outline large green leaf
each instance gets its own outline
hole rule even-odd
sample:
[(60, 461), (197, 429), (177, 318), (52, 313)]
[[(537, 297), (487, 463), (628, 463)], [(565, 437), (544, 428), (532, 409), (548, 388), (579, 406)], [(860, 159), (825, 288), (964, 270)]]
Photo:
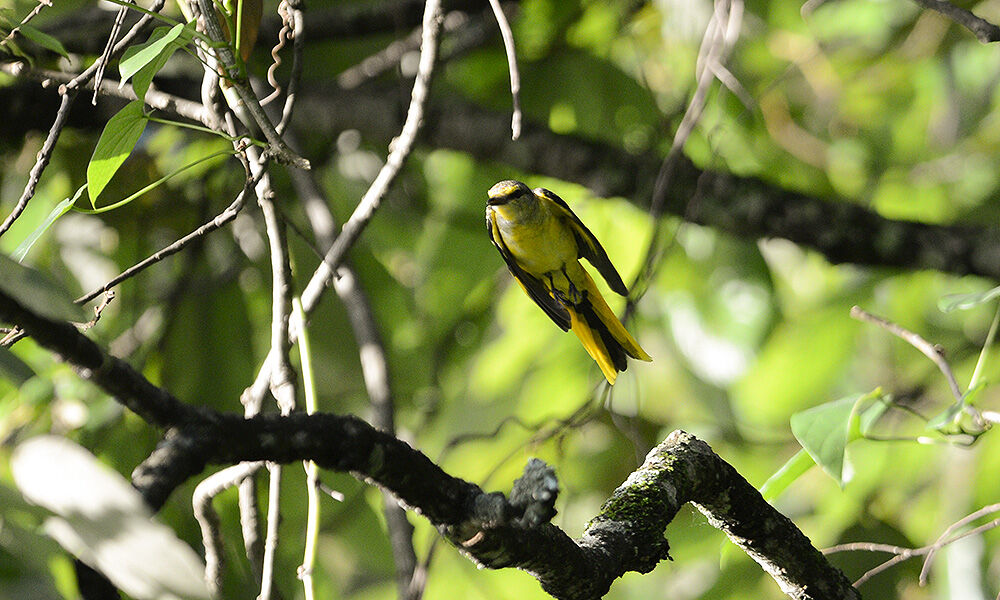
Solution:
[(21, 24), (18, 29), (21, 34), (26, 38), (39, 45), (64, 57), (69, 58), (68, 52), (60, 41), (54, 37), (28, 24)]
[(160, 27), (154, 30), (145, 44), (130, 47), (126, 50), (119, 64), (122, 85), (130, 78), (133, 78), (133, 88), (138, 98), (143, 100), (154, 75), (159, 71), (174, 52), (190, 42), (193, 37), (195, 21), (184, 24), (177, 24), (171, 27)]
[(143, 111), (143, 101), (137, 100), (130, 103), (109, 119), (100, 137), (87, 169), (88, 190), (92, 205), (96, 208), (96, 200), (117, 171), (131, 153), (144, 131), (147, 121)]
[(20, 444), (14, 452), (11, 461), (14, 480), (26, 499), (49, 510), (54, 514), (45, 521), (45, 531), (65, 548), (93, 568), (103, 573), (118, 587), (134, 598), (143, 599), (178, 598), (209, 598), (204, 579), (204, 567), (196, 553), (169, 528), (155, 520), (138, 492), (119, 474), (101, 463), (85, 449), (66, 439), (55, 436), (39, 436)]
[(816, 463), (843, 487), (851, 477), (850, 465), (845, 463), (845, 451), (849, 438), (854, 407), (863, 396), (854, 394), (792, 415), (790, 422), (792, 433)]
[(49, 319), (83, 322), (89, 320), (84, 309), (74, 303), (71, 296), (64, 288), (41, 273), (19, 263), (0, 253), (0, 291), (11, 297), (23, 306)]
[(22, 261), (27, 253), (34, 244), (51, 226), (56, 220), (68, 212), (79, 198), (87, 187), (85, 183), (75, 193), (72, 197), (64, 199), (53, 208), (40, 225), (20, 243), (13, 253), (13, 258), (19, 262)]

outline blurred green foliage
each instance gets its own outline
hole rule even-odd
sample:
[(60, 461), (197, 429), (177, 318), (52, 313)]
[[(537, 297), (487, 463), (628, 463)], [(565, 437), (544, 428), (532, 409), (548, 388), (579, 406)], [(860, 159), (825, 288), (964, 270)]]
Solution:
[[(884, 330), (848, 317), (855, 303), (942, 346), (963, 390), (968, 385), (994, 313), (995, 302), (943, 314), (937, 304), (947, 294), (982, 293), (996, 284), (972, 277), (836, 265), (790, 242), (736, 237), (667, 217), (669, 244), (629, 327), (655, 361), (632, 364), (602, 404), (600, 372), (572, 335), (563, 335), (512, 282), (483, 229), (484, 192), (498, 179), (516, 178), (557, 191), (593, 230), (628, 283), (639, 273), (654, 224), (626, 198), (600, 198), (579, 186), (423, 144), (412, 156), (350, 258), (370, 299), (387, 352), (400, 434), (453, 475), (506, 491), (529, 457), (538, 456), (554, 465), (562, 487), (555, 522), (575, 536), (652, 446), (678, 427), (697, 434), (758, 487), (800, 449), (788, 423), (795, 413), (880, 387), (901, 403), (869, 428), (870, 436), (904, 441), (855, 440), (847, 450), (854, 477), (844, 486), (814, 467), (774, 501), (820, 547), (855, 541), (924, 546), (966, 513), (1000, 501), (1000, 441), (989, 431), (971, 445), (915, 443), (930, 419), (954, 401), (940, 372), (925, 356)], [(833, 200), (869, 206), (887, 218), (996, 227), (1000, 164), (999, 57), (967, 31), (907, 0), (800, 2), (765, 0), (746, 3), (741, 36), (726, 67), (754, 102), (748, 106), (716, 81), (686, 151), (695, 162)], [(665, 153), (695, 86), (695, 60), (712, 4), (679, 0), (653, 2), (525, 0), (513, 20), (525, 118), (560, 133), (597, 139), (635, 153)], [(89, 335), (188, 403), (240, 413), (239, 394), (252, 380), (269, 345), (270, 271), (260, 212), (250, 205), (234, 223), (116, 288), (118, 296)], [(154, 448), (159, 435), (28, 340), (19, 342), (0, 367), (0, 599), (74, 593), (69, 561), (39, 530), (41, 517), (14, 489), (6, 462), (13, 443), (44, 430), (72, 436), (126, 476)], [(188, 171), (121, 210), (97, 216), (67, 215), (40, 239), (24, 260), (78, 296), (220, 213), (241, 188), (243, 168), (229, 158)], [(323, 481), (346, 497), (324, 504), (317, 579), (324, 598), (395, 598), (392, 560), (378, 493), (345, 474), (322, 473)], [(675, 560), (646, 575), (630, 574), (615, 583), (608, 598), (780, 598), (778, 587), (748, 557), (722, 549), (729, 543), (695, 511), (686, 508), (666, 530)], [(937, 557), (928, 587), (919, 587), (915, 560), (878, 575), (860, 590), (866, 598), (956, 598), (962, 583), (990, 598), (1000, 590), (1000, 532), (991, 531)], [(344, 308), (331, 292), (309, 321), (322, 411), (369, 414), (356, 344)], [(484, 572), (440, 541), (425, 520), (411, 513), (418, 559), (433, 551), (425, 598), (545, 598), (533, 578), (517, 571)], [(319, 140), (303, 127), (301, 147), (331, 149), (314, 160), (317, 177), (341, 223), (348, 217), (386, 153), (383, 143), (358, 130)], [(227, 144), (215, 138), (150, 123), (138, 146), (102, 194), (119, 197)], [(497, 35), (441, 65), (434, 93), (501, 111), (510, 110), (509, 83), (502, 46)], [(33, 200), (0, 245), (7, 255), (86, 179), (85, 165), (100, 131), (67, 129)], [(285, 598), (302, 597), (295, 571), (301, 560), (305, 498), (301, 468), (287, 466), (276, 584)], [(306, 83), (327, 80), (409, 32), (404, 28), (362, 38), (319, 40), (306, 48)], [(226, 541), (228, 597), (253, 597), (240, 539), (235, 491), (217, 499)], [(19, 196), (43, 137), (34, 133), (0, 157), (0, 213), (7, 216)], [(160, 516), (199, 551), (200, 535), (190, 513), (191, 481), (173, 495)], [(992, 384), (1000, 361), (993, 353), (984, 363), (976, 408), (996, 411), (1000, 398)], [(298, 286), (318, 263), (311, 240), (291, 234)], [(276, 171), (278, 202), (287, 219), (307, 229), (288, 179)], [(832, 557), (854, 579), (885, 557), (853, 551)], [(32, 22), (41, 29), (85, 3), (57, 3)], [(367, 3), (312, 0), (306, 17), (346, 3), (361, 11)], [(973, 7), (984, 19), (1000, 19), (1000, 4), (986, 1)], [(262, 43), (249, 64), (261, 76), (269, 63)], [(410, 89), (393, 68), (380, 77), (404, 94)], [(34, 3), (17, 0), (12, 11), (23, 16)], [(198, 66), (179, 52), (180, 70)], [(585, 417), (565, 422), (586, 404)]]

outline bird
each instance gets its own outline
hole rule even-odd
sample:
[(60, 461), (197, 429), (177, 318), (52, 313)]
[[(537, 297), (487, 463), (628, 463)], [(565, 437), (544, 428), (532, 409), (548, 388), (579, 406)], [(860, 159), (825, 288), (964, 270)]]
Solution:
[(515, 279), (530, 298), (564, 331), (572, 330), (599, 367), (610, 385), (614, 385), (619, 372), (627, 370), (627, 356), (647, 362), (652, 360), (629, 333), (607, 304), (590, 275), (578, 259), (585, 258), (603, 277), (614, 292), (627, 297), (627, 287), (596, 237), (558, 195), (544, 188), (531, 189), (519, 180), (503, 180), (489, 188), (486, 210), (486, 224), (489, 235)]

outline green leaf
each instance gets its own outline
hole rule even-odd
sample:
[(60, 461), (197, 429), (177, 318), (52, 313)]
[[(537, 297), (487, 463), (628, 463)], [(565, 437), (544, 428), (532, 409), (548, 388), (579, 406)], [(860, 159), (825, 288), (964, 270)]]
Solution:
[(811, 467), (816, 463), (810, 454), (804, 449), (799, 451), (794, 455), (768, 479), (759, 490), (764, 499), (770, 501), (778, 496)]
[(143, 113), (143, 104), (140, 99), (130, 103), (109, 119), (100, 137), (87, 169), (87, 180), (91, 203), (96, 209), (96, 200), (105, 187), (133, 150), (145, 128), (147, 120)]
[[(878, 419), (890, 406), (887, 397), (879, 387), (867, 394), (848, 397), (792, 415), (792, 429), (803, 448), (774, 473), (762, 486), (760, 492), (767, 501), (779, 495), (814, 464), (820, 464), (829, 474), (828, 464), (838, 474), (833, 476), (843, 485), (849, 477), (843, 475), (844, 450), (849, 442), (864, 437)], [(803, 441), (803, 437), (810, 439), (810, 447)], [(825, 463), (819, 457), (824, 457)]]
[(957, 430), (955, 426), (959, 416), (963, 413), (964, 407), (963, 403), (955, 402), (929, 420), (926, 425), (926, 429), (937, 431), (944, 433), (953, 433)]
[(143, 100), (155, 75), (175, 52), (193, 39), (195, 22), (185, 24), (178, 24), (171, 27), (160, 27), (154, 30), (149, 39), (143, 44), (131, 47), (126, 50), (119, 64), (119, 71), (121, 75), (121, 83), (124, 84), (129, 78), (133, 78), (133, 88), (138, 98)]
[(71, 553), (109, 578), (112, 583), (135, 599), (190, 598), (210, 598), (204, 579), (204, 565), (196, 553), (169, 528), (155, 519), (139, 494), (121, 475), (102, 463), (91, 453), (68, 439), (47, 435), (32, 438), (18, 445), (11, 456), (11, 470), (17, 487), (28, 501), (43, 507), (53, 514), (44, 523), (45, 532)]
[(19, 387), (28, 380), (34, 377), (35, 373), (31, 367), (8, 349), (0, 350), (0, 377), (12, 382), (15, 386)]
[(21, 262), (26, 254), (34, 244), (51, 226), (57, 219), (69, 211), (88, 186), (85, 184), (79, 188), (71, 198), (66, 198), (56, 205), (41, 224), (30, 234), (21, 243), (13, 252), (13, 258), (19, 262)]
[(850, 479), (850, 467), (845, 468), (845, 450), (848, 442), (855, 405), (863, 396), (855, 395), (839, 399), (792, 415), (790, 422), (792, 433), (817, 464), (842, 486)]
[(24, 37), (41, 46), (64, 57), (69, 58), (68, 52), (60, 41), (54, 37), (28, 24), (20, 25), (18, 30)]
[(0, 253), (0, 290), (23, 306), (45, 317), (56, 320), (65, 320), (79, 322), (85, 322), (89, 320), (83, 308), (74, 303), (70, 294), (60, 285), (49, 279), (42, 273), (21, 264)]
[(957, 310), (967, 310), (973, 308), (990, 301), (1000, 296), (1000, 287), (997, 287), (981, 292), (962, 294), (949, 294), (942, 297), (938, 300), (938, 309), (945, 313)]

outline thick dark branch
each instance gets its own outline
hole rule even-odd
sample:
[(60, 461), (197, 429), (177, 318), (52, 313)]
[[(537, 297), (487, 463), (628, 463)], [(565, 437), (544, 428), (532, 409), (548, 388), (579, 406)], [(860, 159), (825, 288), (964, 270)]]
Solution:
[(81, 377), (91, 381), (116, 398), (125, 406), (149, 423), (162, 427), (204, 421), (209, 413), (193, 408), (182, 403), (166, 391), (154, 385), (127, 363), (109, 354), (67, 322), (54, 321), (36, 314), (30, 307), (25, 307), (12, 297), (0, 290), (0, 321), (18, 325), (40, 345), (54, 352), (73, 367)]
[(649, 454), (637, 474), (650, 469), (655, 473), (644, 485), (675, 486), (681, 503), (690, 501), (706, 516), (711, 524), (726, 533), (732, 541), (763, 567), (789, 597), (799, 599), (859, 599), (860, 595), (843, 573), (831, 565), (800, 530), (786, 517), (777, 511), (731, 466), (714, 453), (707, 444), (682, 431), (676, 431)]
[[(682, 155), (677, 162), (672, 188), (667, 191), (665, 211), (693, 222), (750, 239), (781, 237), (817, 251), (832, 262), (909, 269), (931, 269), (1000, 279), (1000, 229), (955, 225), (939, 225), (888, 219), (873, 211), (843, 199), (818, 197), (780, 187), (761, 179), (699, 168)], [(517, 143), (510, 140), (508, 119), (504, 114), (488, 112), (470, 104), (431, 102), (423, 141), (429, 146), (450, 148), (521, 169), (579, 183), (603, 196), (623, 196), (647, 208), (662, 157), (653, 154), (633, 155), (615, 146), (570, 135), (561, 135), (529, 123)], [(391, 139), (399, 125), (400, 106), (396, 94), (370, 90), (311, 90), (304, 91), (298, 114), (310, 133), (358, 129), (375, 139)]]
[(773, 576), (786, 594), (796, 599), (859, 598), (842, 573), (832, 567), (788, 519), (775, 511), (737, 472), (705, 444), (682, 432), (675, 432), (649, 455), (644, 464), (617, 489), (577, 542), (550, 523), (557, 489), (554, 473), (539, 461), (531, 461), (508, 501), (501, 493), (485, 493), (478, 486), (447, 474), (423, 454), (392, 435), (379, 431), (356, 417), (325, 414), (260, 415), (252, 418), (189, 408), (118, 359), (111, 356), (68, 323), (53, 321), (39, 315), (0, 291), (0, 319), (18, 324), (40, 344), (59, 354), (79, 372), (148, 421), (170, 429), (160, 446), (134, 473), (134, 482), (152, 507), (159, 507), (176, 487), (209, 465), (263, 460), (286, 463), (311, 459), (324, 468), (351, 472), (384, 488), (431, 521), (447, 539), (479, 564), (491, 568), (517, 567), (533, 574), (548, 593), (558, 598), (589, 599), (602, 597), (616, 578), (629, 571), (648, 572), (669, 555), (663, 531), (682, 505), (690, 500)]
[(934, 10), (951, 19), (974, 34), (981, 43), (990, 43), (1000, 41), (1000, 27), (975, 15), (971, 12), (943, 0), (913, 0), (918, 4), (926, 8)]

